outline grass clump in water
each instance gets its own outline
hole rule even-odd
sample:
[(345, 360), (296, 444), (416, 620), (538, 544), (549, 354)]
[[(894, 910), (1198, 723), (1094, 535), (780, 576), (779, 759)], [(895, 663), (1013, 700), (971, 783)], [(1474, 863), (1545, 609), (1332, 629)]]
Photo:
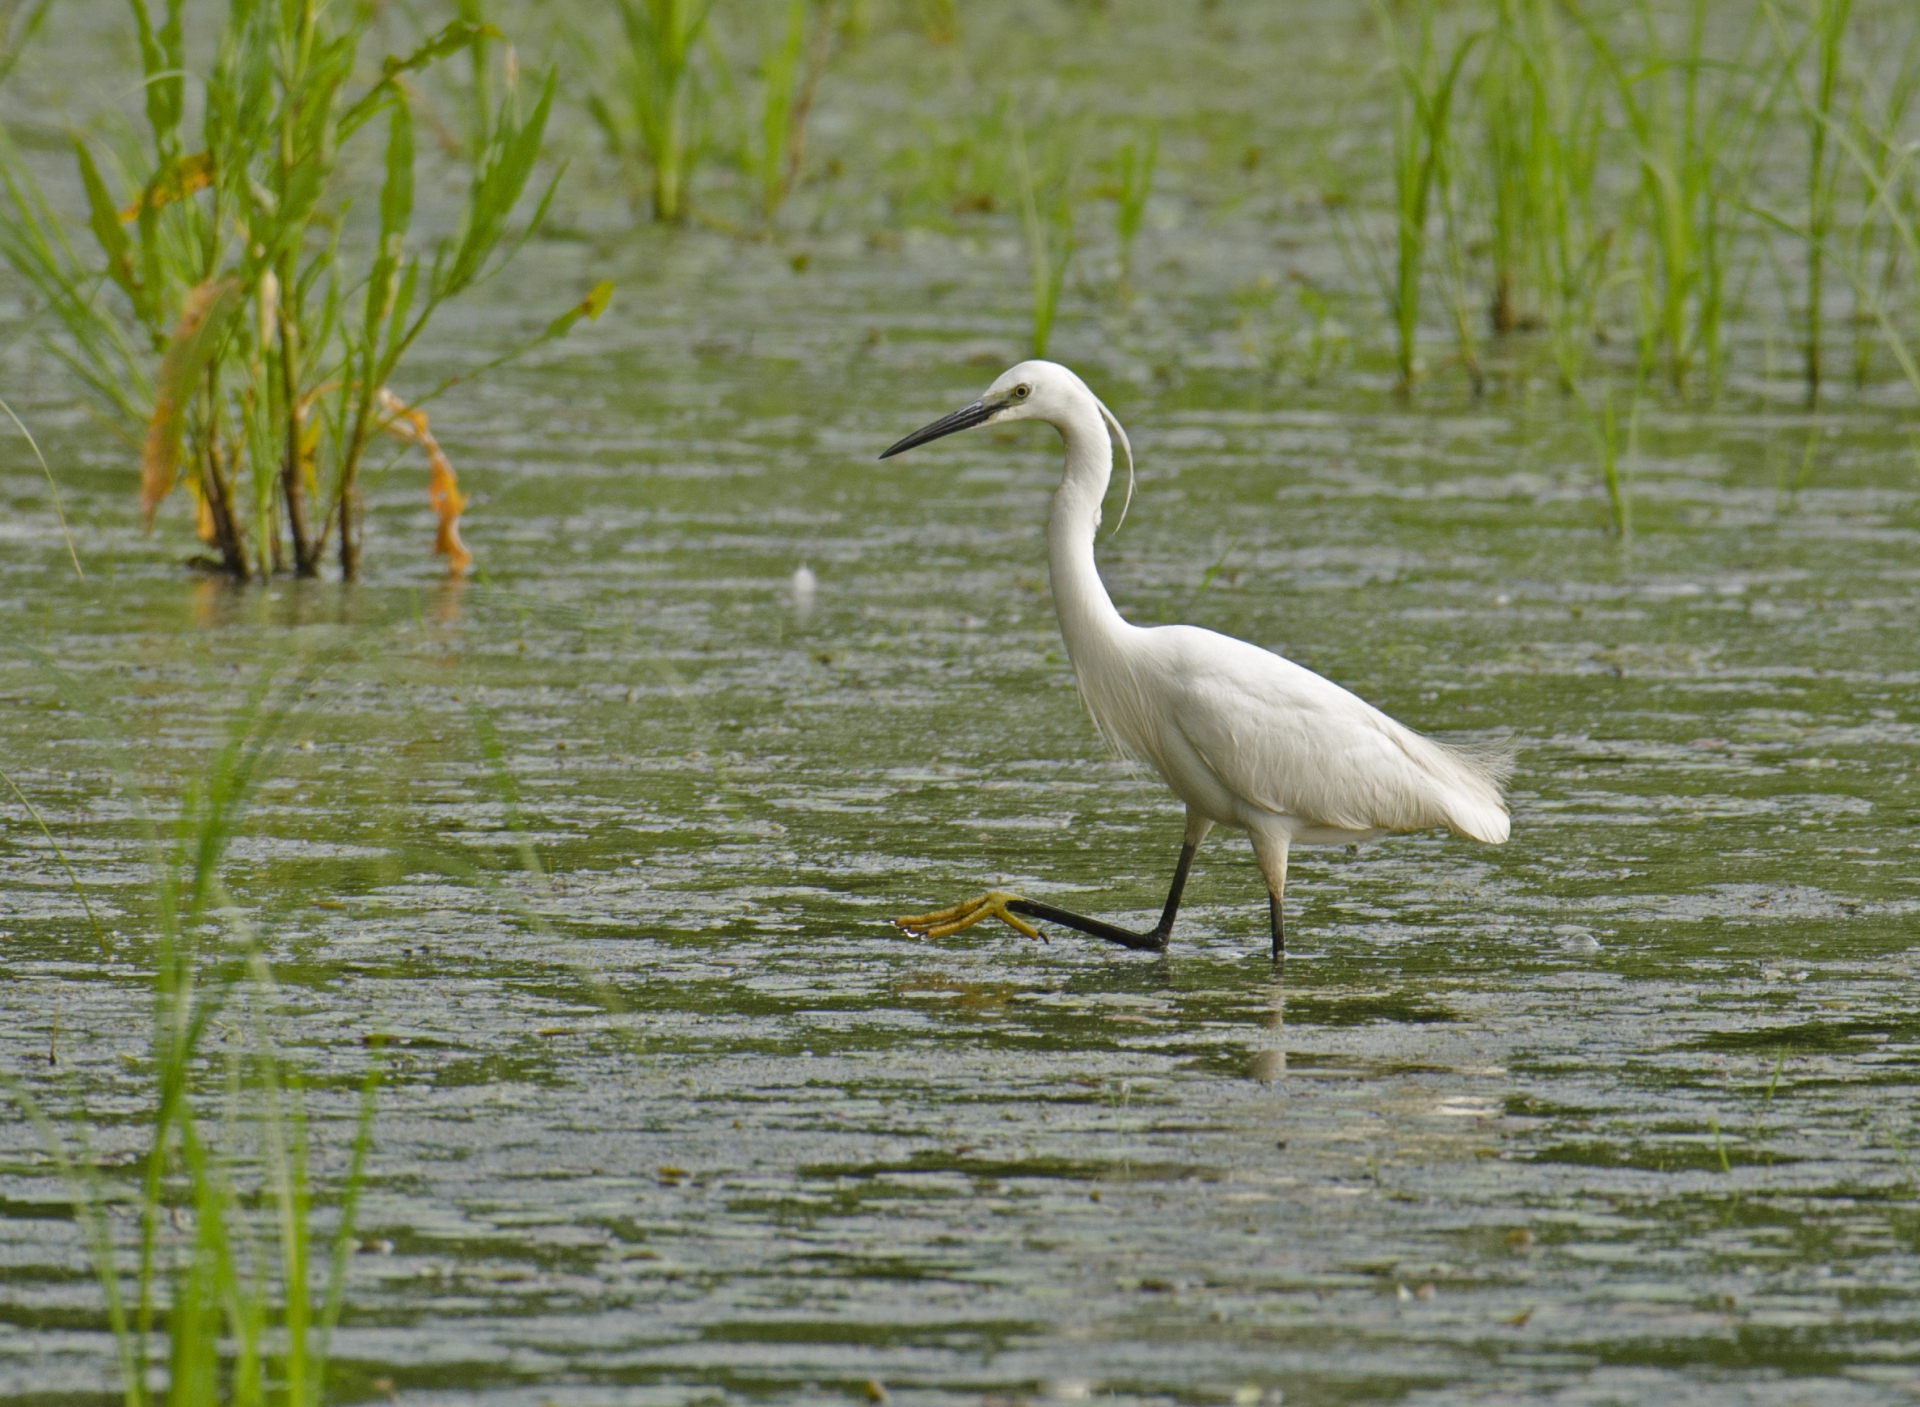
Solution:
[(1575, 71), (1557, 13), (1543, 0), (1500, 0), (1490, 34), (1486, 68), (1480, 79), (1485, 188), (1492, 267), (1487, 323), (1496, 338), (1535, 330), (1546, 333), (1561, 387), (1576, 390), (1593, 334), (1598, 300), (1607, 281), (1616, 230), (1601, 217), (1596, 186), (1605, 124), (1602, 86), (1593, 70)]
[[(148, 520), (177, 485), (192, 494), (199, 537), (215, 552), (210, 564), (235, 577), (317, 576), (331, 546), (344, 579), (360, 571), (362, 471), (377, 441), (441, 386), (405, 403), (391, 389), (402, 363), (442, 307), (499, 269), (539, 224), (552, 188), (517, 234), (511, 221), (539, 161), (558, 76), (550, 71), (529, 100), (506, 50), (497, 104), (477, 117), (460, 228), (424, 253), (412, 250), (417, 173), (410, 80), (460, 52), (484, 62), (493, 28), (459, 18), (405, 54), (386, 57), (374, 79), (356, 77), (375, 15), (305, 0), (267, 6), (235, 0), (204, 43), (212, 62), (196, 71), (182, 6), (171, 5), (157, 21), (144, 0), (131, 0), (143, 69), (144, 127), (118, 133), (119, 164), (103, 163), (84, 136), (72, 148), (87, 207), (81, 222), (54, 207), (16, 152), (4, 152), (0, 252), (52, 317), (45, 344), (85, 385), (142, 456), (142, 501)], [(383, 172), (370, 229), (354, 223), (342, 163), (348, 147), (385, 128)], [(605, 288), (532, 340), (553, 338), (605, 304)], [(201, 91), (199, 134), (188, 128), (190, 83)]]
[[(1396, 20), (1383, 11), (1379, 20), (1392, 42), (1394, 84), (1394, 124), (1392, 130), (1392, 168), (1393, 232), (1389, 253), (1384, 255), (1363, 233), (1361, 240), (1378, 277), (1393, 331), (1397, 382), (1402, 393), (1410, 392), (1420, 368), (1418, 345), (1421, 305), (1436, 208), (1451, 213), (1449, 185), (1455, 168), (1453, 114), (1455, 94), (1466, 61), (1482, 35), (1475, 31), (1461, 36), (1443, 56), (1436, 30), (1435, 6), (1426, 4), (1417, 19), (1417, 36), (1410, 45)], [(1462, 342), (1462, 357), (1473, 363), (1471, 341)]]
[(644, 170), (655, 221), (677, 223), (686, 217), (688, 188), (701, 137), (702, 85), (696, 62), (705, 39), (714, 0), (616, 0), (624, 47), (612, 102), (598, 93), (589, 99), (589, 109), (601, 127), (615, 156), (636, 171)]
[[(1375, 241), (1350, 197), (1329, 198), (1335, 230), (1377, 280), (1388, 321), (1395, 381), (1404, 394), (1419, 380), (1424, 309), (1444, 303), (1459, 361), (1479, 391), (1489, 375), (1527, 383), (1535, 348), (1550, 357), (1553, 377), (1597, 430), (1613, 530), (1627, 536), (1630, 506), (1610, 405), (1626, 394), (1637, 403), (1656, 379), (1675, 398), (1718, 393), (1728, 373), (1731, 325), (1757, 310), (1764, 340), (1787, 318), (1810, 402), (1829, 384), (1828, 284), (1842, 276), (1855, 295), (1855, 382), (1868, 382), (1875, 332), (1919, 389), (1920, 175), (1911, 158), (1910, 108), (1920, 88), (1920, 26), (1909, 9), (1863, 14), (1859, 0), (1811, 0), (1793, 10), (1767, 4), (1731, 15), (1697, 0), (1670, 7), (1643, 0), (1561, 8), (1540, 0), (1481, 0), (1461, 11), (1426, 5), (1410, 17), (1378, 16), (1391, 41), (1392, 128), (1380, 136), (1388, 156), (1376, 208), (1392, 220), (1391, 237)], [(1748, 303), (1752, 274), (1764, 256), (1779, 274), (1780, 308)], [(1785, 235), (1804, 255), (1782, 260), (1773, 242)], [(1863, 23), (1880, 23), (1880, 44), (1860, 42)]]
[(1004, 211), (1011, 173), (1014, 138), (1010, 101), (1003, 96), (964, 122), (921, 121), (921, 140), (901, 152), (893, 162), (900, 183), (891, 200), (898, 218), (950, 232), (958, 220), (970, 216), (991, 216)]
[(1072, 181), (1070, 140), (1049, 141), (1039, 173), (1034, 170), (1023, 133), (1016, 128), (1013, 140), (1013, 168), (1017, 182), (1031, 286), (1031, 357), (1045, 358), (1068, 270), (1076, 248), (1075, 209)]

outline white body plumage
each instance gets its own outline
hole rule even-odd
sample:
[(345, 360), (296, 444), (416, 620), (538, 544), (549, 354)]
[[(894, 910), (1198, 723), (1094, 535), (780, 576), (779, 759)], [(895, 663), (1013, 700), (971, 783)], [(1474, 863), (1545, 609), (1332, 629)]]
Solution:
[(1338, 685), (1270, 651), (1196, 626), (1133, 626), (1116, 611), (1096, 569), (1093, 546), (1114, 459), (1102, 404), (1073, 372), (1052, 362), (1026, 362), (1002, 375), (988, 397), (1021, 384), (1032, 390), (992, 419), (1036, 418), (1054, 424), (1064, 439), (1065, 469), (1048, 524), (1050, 576), (1061, 629), (1084, 700), (1101, 731), (1121, 753), (1153, 767), (1189, 809), (1188, 840), (1197, 843), (1211, 823), (1248, 831), (1272, 890), (1282, 888), (1289, 844), (1352, 844), (1393, 832), (1438, 826), (1495, 845), (1509, 836), (1509, 814), (1500, 792), (1505, 759), (1464, 753), (1416, 733)]

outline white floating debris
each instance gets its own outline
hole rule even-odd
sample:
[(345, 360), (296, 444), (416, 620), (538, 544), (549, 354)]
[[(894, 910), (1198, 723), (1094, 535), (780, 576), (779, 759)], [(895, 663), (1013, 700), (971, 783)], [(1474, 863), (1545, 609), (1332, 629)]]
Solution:
[(1572, 953), (1590, 954), (1600, 951), (1601, 945), (1592, 933), (1575, 925), (1558, 925), (1553, 931), (1559, 938), (1563, 949)]

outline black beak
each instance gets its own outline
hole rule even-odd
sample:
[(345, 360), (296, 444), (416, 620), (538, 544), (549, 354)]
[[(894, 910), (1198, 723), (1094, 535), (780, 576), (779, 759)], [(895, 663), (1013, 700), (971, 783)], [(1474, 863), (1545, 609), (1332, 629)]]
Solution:
[(925, 443), (981, 424), (1002, 407), (1002, 403), (990, 403), (983, 399), (970, 404), (930, 424), (900, 440), (878, 457), (883, 460)]

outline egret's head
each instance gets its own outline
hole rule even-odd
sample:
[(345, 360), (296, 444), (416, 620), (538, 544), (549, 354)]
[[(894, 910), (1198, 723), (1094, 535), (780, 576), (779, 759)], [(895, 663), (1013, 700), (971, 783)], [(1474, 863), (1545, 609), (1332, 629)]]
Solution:
[(930, 441), (978, 425), (1024, 419), (1036, 419), (1058, 423), (1078, 404), (1099, 403), (1078, 376), (1066, 367), (1048, 361), (1030, 360), (1010, 368), (977, 400), (910, 435), (887, 449), (880, 457), (885, 459)]
[[(1133, 456), (1125, 431), (1111, 412), (1074, 372), (1059, 364), (1042, 360), (1029, 360), (1016, 365), (1001, 375), (981, 398), (896, 442), (879, 457), (885, 459), (955, 432), (984, 424), (1036, 418), (1064, 429), (1091, 405), (1109, 426), (1127, 457), (1127, 505), (1133, 494)], [(1124, 522), (1127, 507), (1123, 504), (1119, 522)]]

